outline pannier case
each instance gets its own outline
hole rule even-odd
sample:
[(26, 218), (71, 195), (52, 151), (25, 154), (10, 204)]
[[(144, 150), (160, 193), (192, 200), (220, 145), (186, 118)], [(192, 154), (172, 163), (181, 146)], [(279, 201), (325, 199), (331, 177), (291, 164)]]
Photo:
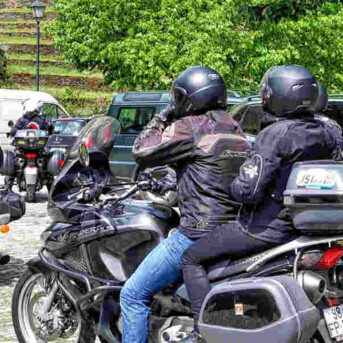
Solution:
[(214, 287), (206, 297), (202, 306), (199, 324), (200, 331), (207, 342), (216, 343), (228, 342), (235, 343), (268, 342), (279, 343), (306, 343), (312, 337), (316, 330), (320, 319), (319, 311), (309, 300), (300, 285), (293, 278), (286, 276), (276, 276), (264, 278), (253, 278), (231, 281)]
[(296, 163), (291, 172), (284, 195), (284, 205), (289, 208), (292, 219), (295, 227), (305, 233), (323, 234), (336, 233), (343, 230), (343, 164), (332, 160), (326, 161), (311, 161)]

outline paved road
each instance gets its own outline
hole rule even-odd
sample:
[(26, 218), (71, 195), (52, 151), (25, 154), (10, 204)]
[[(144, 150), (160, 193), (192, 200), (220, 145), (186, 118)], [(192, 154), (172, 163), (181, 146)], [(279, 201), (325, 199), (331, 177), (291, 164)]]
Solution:
[(35, 256), (40, 245), (39, 237), (42, 231), (48, 226), (51, 221), (47, 214), (46, 206), (47, 194), (45, 190), (38, 194), (37, 203), (26, 203), (26, 214), (20, 219), (10, 224), (10, 229), (9, 233), (5, 234), (0, 233), (0, 246), (1, 252), (5, 252), (11, 255), (10, 263), (4, 266), (0, 266), (0, 343), (16, 343), (17, 341), (12, 324), (11, 313), (11, 301), (13, 290), (18, 279), (25, 269), (25, 262)]

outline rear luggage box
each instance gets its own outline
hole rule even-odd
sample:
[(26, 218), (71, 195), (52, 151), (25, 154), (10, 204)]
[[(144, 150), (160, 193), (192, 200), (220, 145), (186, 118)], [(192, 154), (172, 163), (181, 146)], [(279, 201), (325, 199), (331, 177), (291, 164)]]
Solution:
[(305, 233), (323, 234), (336, 233), (343, 230), (343, 163), (330, 160), (326, 161), (312, 161), (296, 163), (291, 172), (284, 195), (284, 205), (290, 209), (290, 213), (295, 227)]
[(260, 343), (307, 343), (317, 329), (320, 318), (319, 310), (310, 302), (303, 290), (296, 280), (287, 276), (277, 276), (262, 278), (252, 278), (236, 280), (221, 284), (213, 288), (204, 300), (200, 314), (199, 327), (201, 333), (207, 342), (216, 343), (228, 342), (233, 343), (249, 343), (253, 342)]

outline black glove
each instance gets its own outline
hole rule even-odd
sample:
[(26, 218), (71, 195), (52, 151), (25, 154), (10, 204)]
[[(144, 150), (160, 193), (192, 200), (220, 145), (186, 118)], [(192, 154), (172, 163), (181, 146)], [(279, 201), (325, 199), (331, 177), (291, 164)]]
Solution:
[(177, 190), (177, 186), (176, 175), (173, 173), (168, 173), (167, 175), (162, 178), (163, 179), (157, 180), (153, 179), (151, 190), (157, 193), (163, 194), (171, 190), (175, 191)]
[(172, 120), (173, 116), (174, 106), (170, 104), (163, 110), (154, 116), (151, 121), (147, 124), (146, 129), (149, 129), (156, 128), (162, 123), (165, 125), (163, 126), (167, 126), (170, 121)]
[(102, 191), (102, 187), (99, 185), (94, 185), (92, 188), (84, 192), (83, 196), (83, 200), (87, 202), (89, 202), (98, 197), (99, 197)]

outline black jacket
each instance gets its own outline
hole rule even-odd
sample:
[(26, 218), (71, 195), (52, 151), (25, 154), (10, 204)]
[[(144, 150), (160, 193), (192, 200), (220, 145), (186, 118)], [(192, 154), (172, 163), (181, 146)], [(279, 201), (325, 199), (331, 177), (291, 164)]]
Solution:
[(243, 203), (238, 217), (239, 221), (249, 234), (265, 241), (280, 243), (290, 240), (297, 234), (293, 229), (287, 212), (283, 205), (283, 195), (292, 166), (295, 162), (309, 160), (334, 159), (341, 160), (342, 139), (340, 130), (334, 125), (329, 125), (319, 118), (310, 115), (303, 119), (285, 120), (277, 122), (267, 127), (257, 136), (251, 158), (244, 163), (240, 169), (239, 175), (229, 187), (229, 195), (237, 201)]
[(196, 238), (206, 233), (216, 222), (226, 222), (234, 217), (236, 212), (233, 207), (234, 203), (227, 197), (227, 186), (237, 174), (240, 166), (249, 154), (250, 146), (238, 125), (229, 114), (223, 111), (210, 111), (205, 114), (185, 117), (166, 127), (162, 121), (152, 127), (149, 125), (136, 139), (133, 149), (133, 155), (142, 168), (161, 165), (172, 164), (176, 171), (178, 187), (178, 199), (181, 216), (180, 230), (190, 238)]
[(37, 123), (40, 129), (43, 130), (49, 131), (51, 134), (52, 126), (50, 122), (50, 121), (45, 118), (41, 116), (36, 116), (32, 117), (27, 114), (23, 115), (20, 119), (19, 118), (9, 134), (14, 137), (18, 129), (19, 130), (25, 129), (30, 122), (34, 122)]

